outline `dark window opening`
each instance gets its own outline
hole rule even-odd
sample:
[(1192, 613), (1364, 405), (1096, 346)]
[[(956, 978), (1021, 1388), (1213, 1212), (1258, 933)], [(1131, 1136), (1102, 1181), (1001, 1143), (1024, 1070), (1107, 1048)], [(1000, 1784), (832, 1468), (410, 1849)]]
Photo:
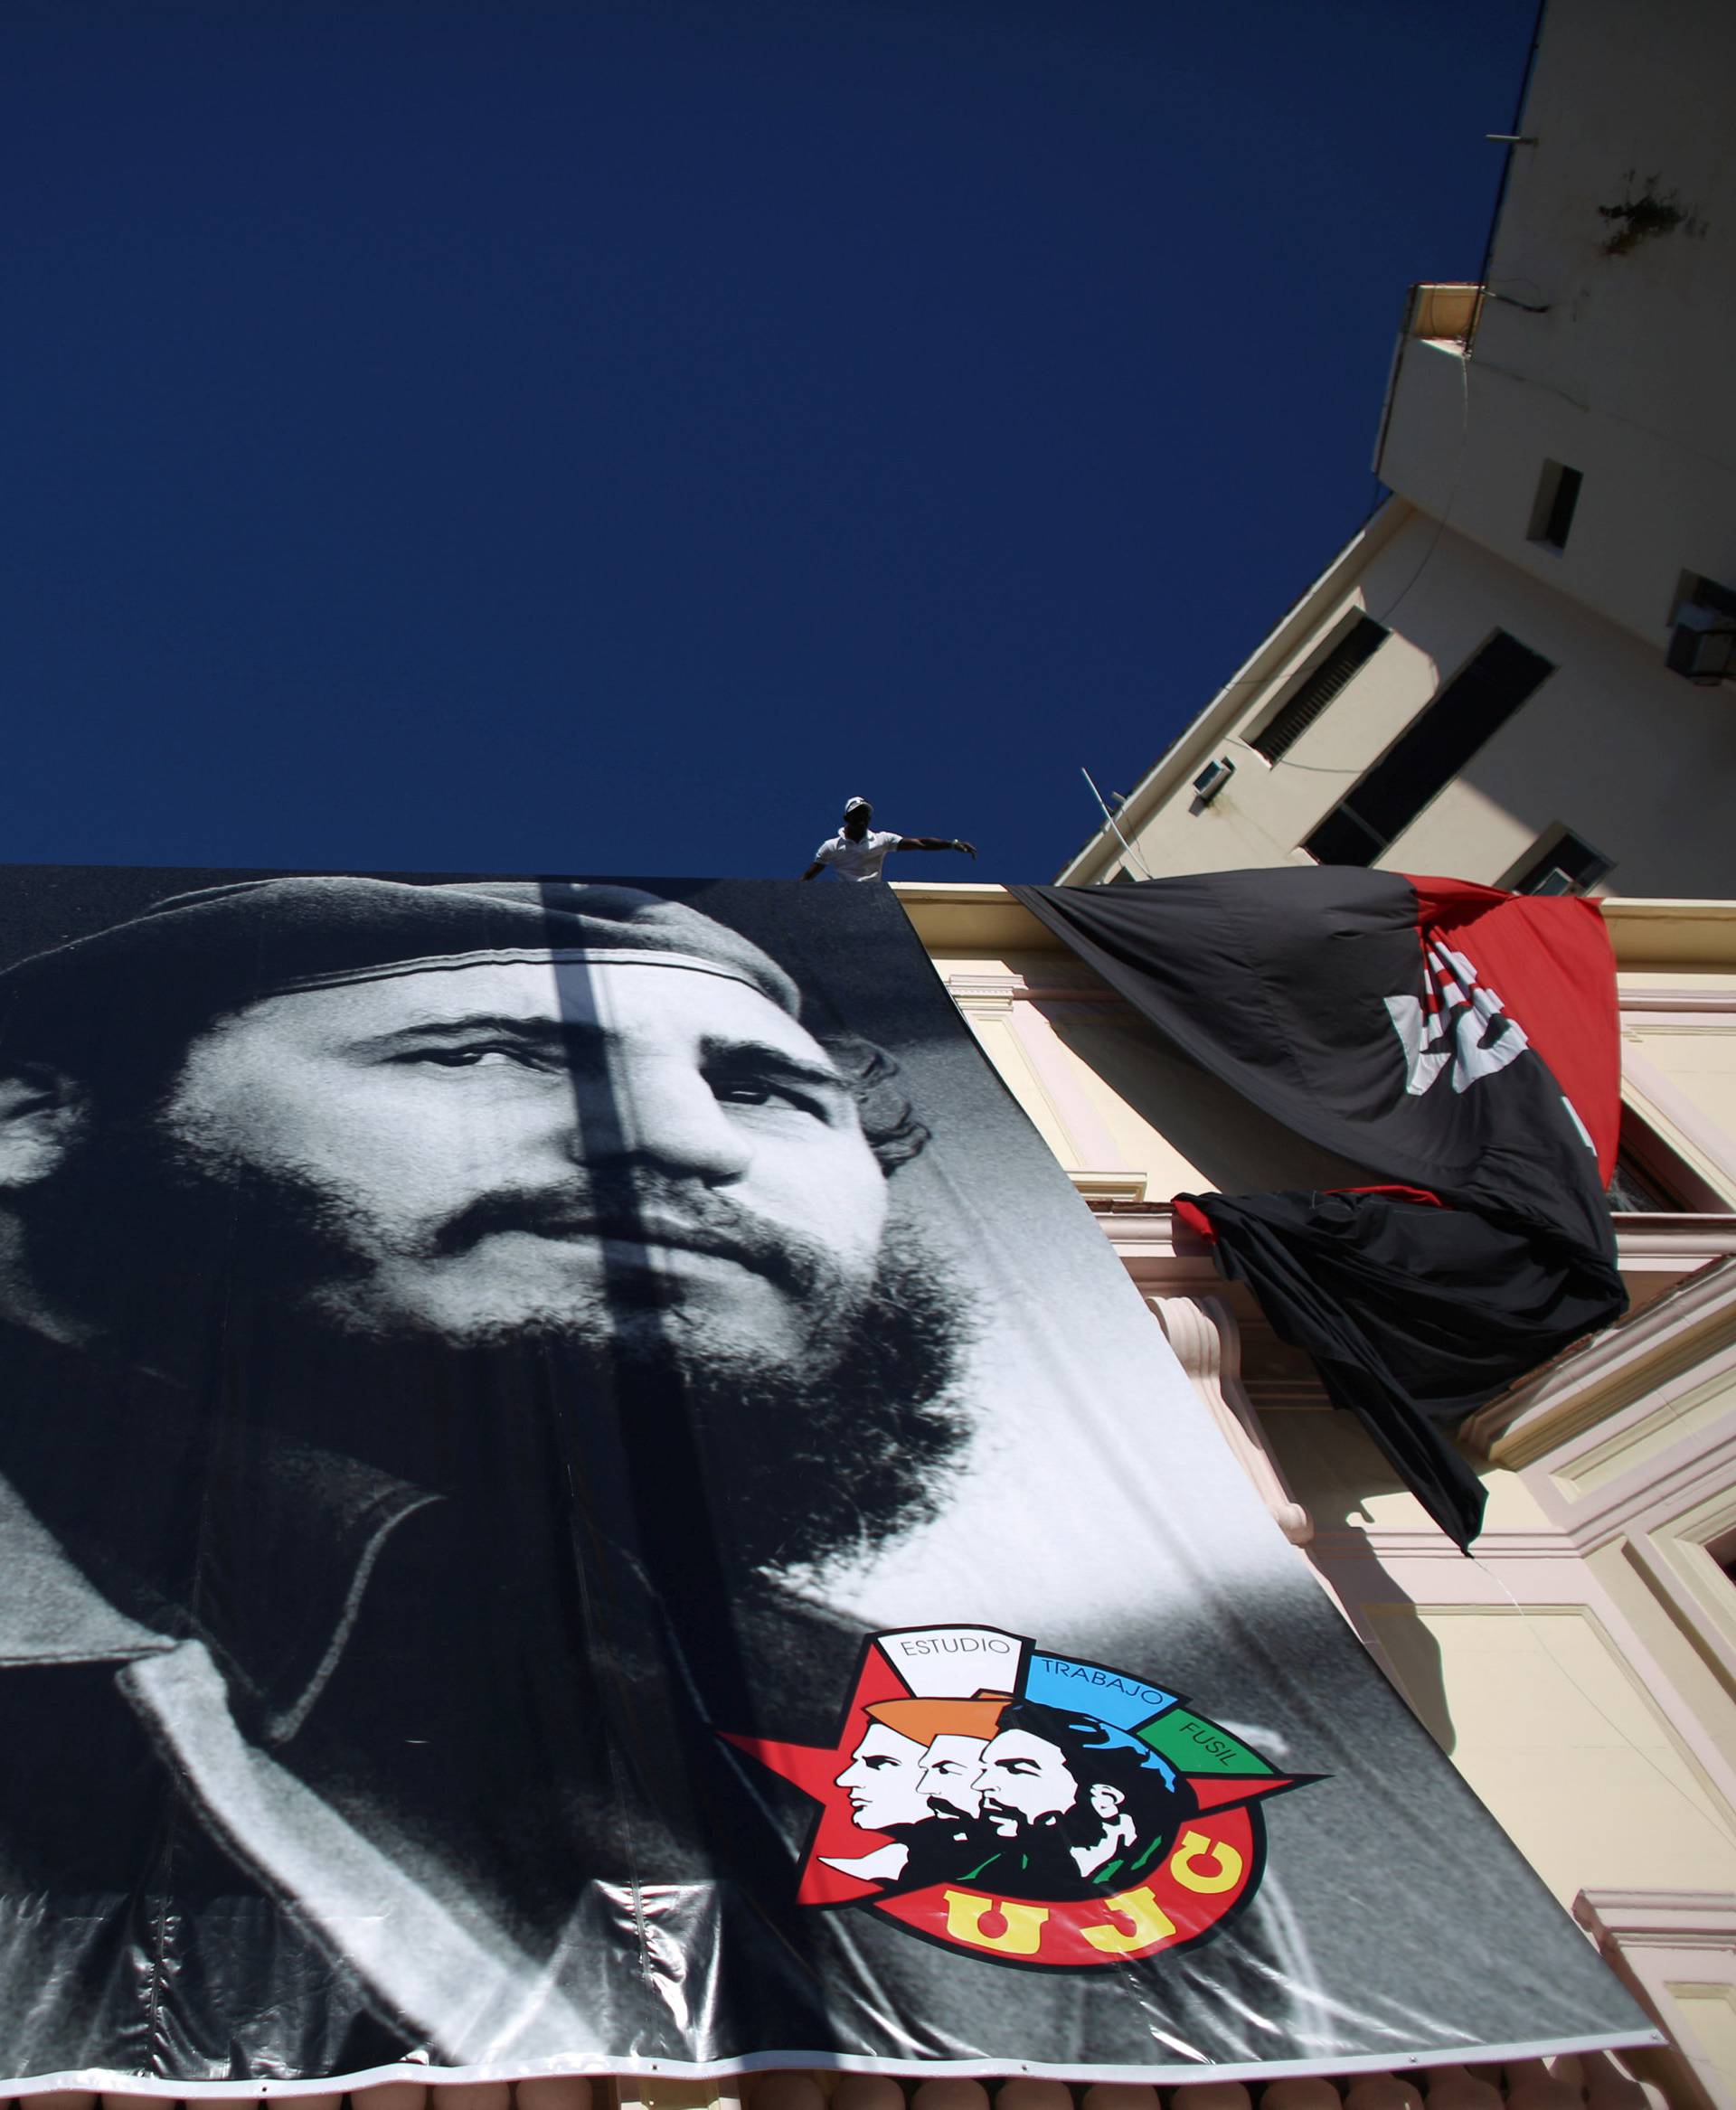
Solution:
[(1317, 665), (1305, 674), (1297, 689), (1280, 706), (1261, 730), (1250, 737), (1248, 743), (1269, 761), (1277, 761), (1325, 711), (1390, 635), (1386, 627), (1366, 617), (1360, 617)]
[(1503, 631), (1498, 631), (1420, 714), (1388, 751), (1305, 840), (1302, 847), (1322, 863), (1369, 866), (1554, 671), (1552, 664)]
[(1543, 838), (1543, 845), (1505, 885), (1514, 893), (1550, 896), (1581, 894), (1612, 871), (1615, 862), (1565, 829), (1557, 829)]
[(1621, 1106), (1616, 1171), (1605, 1193), (1612, 1211), (1638, 1213), (1724, 1213), (1730, 1205), (1630, 1105)]
[(1673, 627), (1694, 611), (1709, 610), (1714, 613), (1729, 613), (1736, 600), (1736, 594), (1731, 588), (1707, 577), (1684, 570), (1679, 576), (1667, 618), (1667, 626)]
[(1628, 1213), (1667, 1213), (1682, 1211), (1684, 1204), (1666, 1192), (1662, 1184), (1649, 1176), (1647, 1169), (1636, 1162), (1625, 1148), (1618, 1151), (1616, 1167), (1605, 1193), (1611, 1211)]
[(1544, 460), (1528, 531), (1529, 541), (1559, 552), (1565, 550), (1583, 479), (1580, 472), (1556, 462)]
[(1671, 635), (1665, 655), (1665, 666), (1698, 685), (1713, 688), (1736, 678), (1736, 592), (1708, 578), (1684, 571), (1670, 617)]

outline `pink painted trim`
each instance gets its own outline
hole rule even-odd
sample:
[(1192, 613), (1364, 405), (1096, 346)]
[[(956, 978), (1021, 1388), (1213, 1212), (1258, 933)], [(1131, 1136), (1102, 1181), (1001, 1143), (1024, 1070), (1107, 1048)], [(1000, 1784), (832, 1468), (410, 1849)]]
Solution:
[(1102, 1170), (1127, 1170), (1127, 1162), (1104, 1119), (1080, 1081), (1074, 1062), (1041, 1010), (1028, 1002), (1014, 1002), (1010, 1010), (1011, 1029), (1064, 1129), (1071, 1135), (1085, 1165)]

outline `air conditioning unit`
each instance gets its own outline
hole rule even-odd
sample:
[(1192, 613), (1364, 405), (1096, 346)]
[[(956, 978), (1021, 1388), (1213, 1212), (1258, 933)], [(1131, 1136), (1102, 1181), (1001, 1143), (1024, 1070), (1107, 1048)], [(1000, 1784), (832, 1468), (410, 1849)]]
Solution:
[(1235, 772), (1235, 763), (1227, 758), (1221, 758), (1208, 765), (1193, 781), (1194, 800), (1191, 810), (1196, 812), (1210, 805)]
[(1679, 604), (1665, 655), (1667, 667), (1698, 685), (1714, 687), (1728, 680), (1736, 680), (1736, 595), (1708, 579), (1696, 580), (1692, 596)]
[(1719, 618), (1712, 610), (1692, 608), (1684, 609), (1672, 633), (1666, 654), (1666, 666), (1698, 685), (1715, 686), (1729, 679), (1736, 679), (1736, 622)]

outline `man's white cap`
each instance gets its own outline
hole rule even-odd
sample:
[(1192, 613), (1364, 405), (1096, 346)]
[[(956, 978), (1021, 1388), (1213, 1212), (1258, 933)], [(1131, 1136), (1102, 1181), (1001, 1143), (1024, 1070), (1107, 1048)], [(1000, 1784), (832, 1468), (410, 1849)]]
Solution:
[(843, 810), (844, 817), (848, 817), (854, 811), (861, 809), (873, 813), (872, 802), (861, 796), (853, 796), (846, 801)]

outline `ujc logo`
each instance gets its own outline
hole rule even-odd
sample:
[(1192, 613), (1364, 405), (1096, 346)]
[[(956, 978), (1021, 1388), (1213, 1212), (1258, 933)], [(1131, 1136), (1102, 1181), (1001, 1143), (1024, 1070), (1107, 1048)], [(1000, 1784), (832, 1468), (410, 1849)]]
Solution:
[(924, 1938), (984, 1960), (1043, 1970), (1090, 1970), (1187, 1946), (1214, 1933), (1256, 1893), (1264, 1862), (1263, 1802), (1305, 1777), (1280, 1775), (1241, 1737), (1139, 1675), (1037, 1649), (1029, 1638), (981, 1625), (950, 1625), (881, 1633), (866, 1644), (832, 1744), (810, 1747), (735, 1735), (727, 1739), (799, 1789), (816, 1804), (797, 1896), (799, 1905), (867, 1909)]

